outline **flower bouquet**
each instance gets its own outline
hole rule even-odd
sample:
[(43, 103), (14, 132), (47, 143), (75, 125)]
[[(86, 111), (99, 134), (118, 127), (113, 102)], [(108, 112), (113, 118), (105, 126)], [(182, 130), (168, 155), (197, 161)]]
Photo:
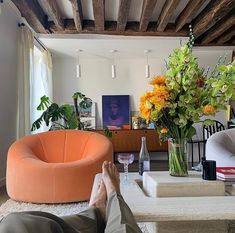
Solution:
[[(235, 61), (228, 65), (218, 64), (209, 77), (207, 72), (203, 68), (199, 68), (197, 58), (193, 56), (191, 50), (192, 46), (191, 42), (186, 44), (174, 50), (168, 61), (166, 75), (160, 75), (153, 78), (150, 83), (153, 87), (152, 91), (146, 92), (140, 99), (140, 109), (141, 115), (145, 118), (147, 122), (153, 122), (158, 133), (161, 141), (169, 140), (169, 169), (170, 175), (177, 176), (187, 176), (188, 172), (188, 163), (186, 147), (187, 140), (191, 139), (196, 133), (193, 124), (200, 121), (202, 116), (210, 116), (222, 109), (226, 109), (226, 104), (231, 97), (234, 91), (235, 77)], [(202, 124), (210, 124), (212, 120), (206, 119)]]

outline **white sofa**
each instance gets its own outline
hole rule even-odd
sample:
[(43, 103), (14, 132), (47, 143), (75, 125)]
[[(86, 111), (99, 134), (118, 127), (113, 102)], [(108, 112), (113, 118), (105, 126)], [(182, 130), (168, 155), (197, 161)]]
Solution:
[(209, 160), (215, 160), (216, 162), (216, 166), (219, 167), (228, 167), (235, 166), (235, 128), (233, 129), (229, 129), (218, 132), (209, 137), (206, 144), (206, 159)]

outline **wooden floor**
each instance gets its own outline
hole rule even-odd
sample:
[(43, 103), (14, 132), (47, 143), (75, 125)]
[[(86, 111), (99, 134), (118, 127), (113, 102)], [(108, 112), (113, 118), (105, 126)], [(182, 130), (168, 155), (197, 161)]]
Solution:
[[(160, 160), (153, 160), (155, 161), (151, 161), (151, 171), (161, 171), (168, 170), (168, 163), (165, 159), (164, 161)], [(7, 201), (9, 198), (6, 191), (6, 187), (5, 186), (0, 188), (0, 205)], [(129, 172), (138, 172), (138, 161), (134, 161), (133, 163), (129, 165)], [(119, 172), (123, 172), (123, 164), (119, 164), (116, 160), (115, 163), (117, 167)]]

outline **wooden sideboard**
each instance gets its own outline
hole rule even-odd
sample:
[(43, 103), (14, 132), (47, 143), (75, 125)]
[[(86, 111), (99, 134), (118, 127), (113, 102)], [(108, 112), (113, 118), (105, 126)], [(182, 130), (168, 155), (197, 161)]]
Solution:
[[(167, 152), (168, 150), (168, 146), (167, 142), (160, 144), (159, 142), (158, 135), (154, 129), (121, 129), (119, 130), (109, 130), (112, 132), (112, 136), (111, 140), (113, 144), (114, 149), (114, 153), (121, 152), (139, 152), (141, 147), (141, 137), (144, 136), (146, 137), (147, 147), (148, 151), (151, 152)], [(104, 134), (104, 130), (96, 130), (94, 131), (99, 133)]]

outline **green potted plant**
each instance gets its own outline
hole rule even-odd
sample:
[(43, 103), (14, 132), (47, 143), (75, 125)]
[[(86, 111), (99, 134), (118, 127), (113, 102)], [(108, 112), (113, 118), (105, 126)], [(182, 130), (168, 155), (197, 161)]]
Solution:
[(92, 100), (80, 92), (75, 92), (72, 97), (74, 104), (74, 108), (72, 105), (68, 104), (64, 104), (60, 106), (57, 103), (53, 102), (46, 96), (45, 95), (41, 97), (41, 101), (38, 107), (37, 106), (37, 110), (41, 111), (43, 110), (42, 114), (37, 120), (33, 122), (31, 129), (31, 131), (33, 131), (40, 128), (44, 121), (48, 127), (50, 124), (50, 129), (48, 130), (69, 129), (77, 129), (82, 130), (84, 129), (84, 125), (81, 121), (80, 114), (78, 106), (82, 109), (86, 109), (91, 107), (92, 103)]

